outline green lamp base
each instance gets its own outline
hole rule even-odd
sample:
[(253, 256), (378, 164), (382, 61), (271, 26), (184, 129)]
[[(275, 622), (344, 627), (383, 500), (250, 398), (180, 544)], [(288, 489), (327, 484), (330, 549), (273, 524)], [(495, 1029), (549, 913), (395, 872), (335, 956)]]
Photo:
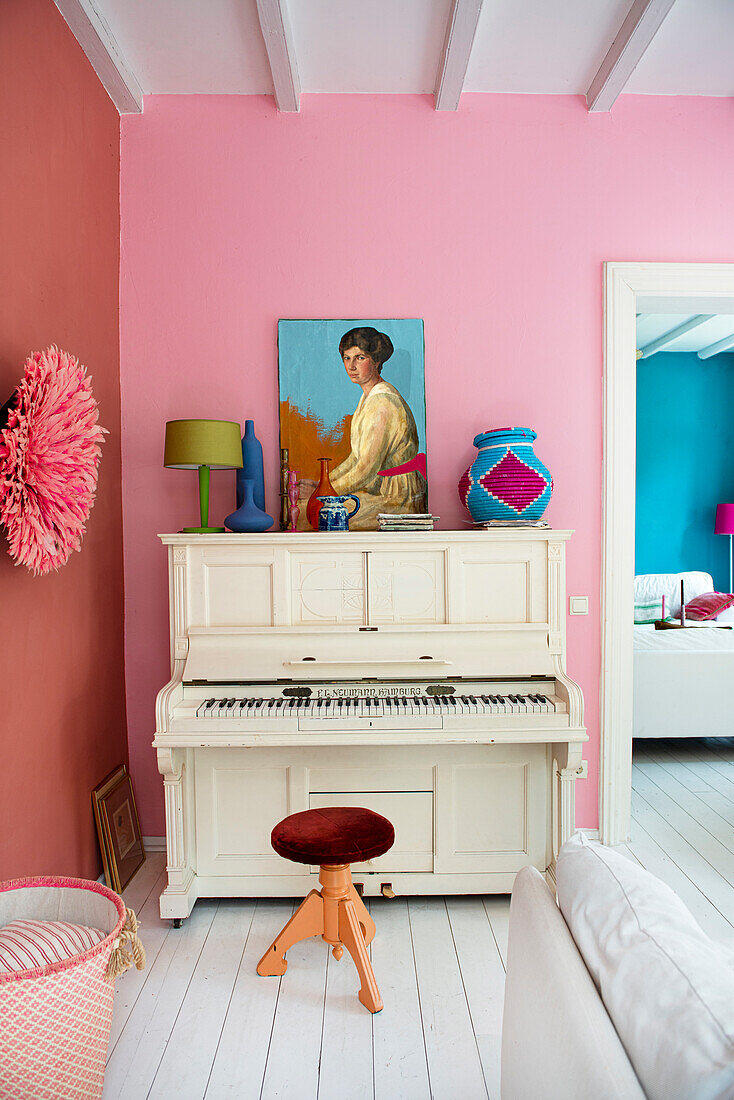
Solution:
[(202, 533), (200, 534), (209, 533), (223, 533), (226, 529), (223, 527), (184, 527), (182, 530), (183, 533)]

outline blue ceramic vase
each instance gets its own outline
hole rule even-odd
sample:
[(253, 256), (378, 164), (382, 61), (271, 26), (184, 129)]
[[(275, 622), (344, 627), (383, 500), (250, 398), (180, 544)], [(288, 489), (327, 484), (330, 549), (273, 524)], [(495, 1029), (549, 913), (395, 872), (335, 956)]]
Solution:
[(257, 506), (254, 499), (254, 491), (257, 483), (252, 479), (245, 479), (243, 483), (243, 491), (244, 497), (242, 505), (233, 513), (226, 517), (224, 521), (225, 527), (234, 533), (257, 532), (267, 531), (273, 525), (274, 519)]
[(237, 470), (237, 505), (238, 509), (242, 506), (245, 498), (244, 493), (244, 482), (251, 479), (254, 483), (254, 503), (261, 511), (265, 513), (264, 475), (263, 468), (263, 450), (261, 444), (255, 435), (254, 420), (245, 420), (245, 433), (242, 439), (242, 450), (243, 464), (242, 468)]
[(471, 466), (463, 475), (458, 485), (459, 495), (475, 522), (498, 521), (539, 521), (550, 501), (553, 485), (551, 474), (534, 453), (533, 444), (538, 434), (530, 428), (514, 427), (491, 430), (478, 434), (473, 441), (479, 452)]

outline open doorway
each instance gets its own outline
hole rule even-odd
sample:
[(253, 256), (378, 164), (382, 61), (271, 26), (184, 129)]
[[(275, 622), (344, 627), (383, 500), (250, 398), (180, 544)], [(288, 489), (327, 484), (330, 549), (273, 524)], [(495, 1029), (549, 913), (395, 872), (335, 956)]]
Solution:
[(734, 599), (729, 571), (729, 540), (720, 537), (734, 516), (734, 314), (666, 313), (637, 314), (635, 569), (633, 665), (633, 766), (651, 754), (678, 753), (685, 739), (734, 737), (734, 718), (730, 698), (734, 675)]
[(633, 601), (635, 566), (635, 526), (637, 339), (637, 314), (662, 314), (687, 316), (734, 314), (734, 264), (633, 264), (611, 263), (605, 265), (604, 395), (602, 581), (601, 756), (600, 789), (600, 838), (607, 844), (623, 843), (629, 836), (633, 713), (633, 617), (630, 613)]

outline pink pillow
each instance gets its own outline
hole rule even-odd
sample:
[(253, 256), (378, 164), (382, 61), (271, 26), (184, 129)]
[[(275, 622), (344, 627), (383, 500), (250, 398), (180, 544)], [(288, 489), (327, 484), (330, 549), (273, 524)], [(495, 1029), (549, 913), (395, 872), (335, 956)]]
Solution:
[(715, 618), (718, 614), (734, 605), (734, 594), (709, 592), (698, 596), (686, 604), (686, 617), (694, 621), (701, 621)]
[(18, 919), (0, 929), (0, 974), (45, 967), (85, 952), (103, 940), (108, 934), (101, 930), (61, 921), (44, 921), (29, 919)]

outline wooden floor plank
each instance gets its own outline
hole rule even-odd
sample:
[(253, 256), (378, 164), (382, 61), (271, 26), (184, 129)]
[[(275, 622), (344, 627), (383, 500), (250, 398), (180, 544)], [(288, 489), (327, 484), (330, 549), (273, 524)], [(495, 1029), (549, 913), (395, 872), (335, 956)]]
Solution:
[(376, 936), (371, 946), (373, 966), (385, 1007), (373, 1020), (374, 1064), (374, 1100), (430, 1100), (430, 1091), (426, 1054), (416, 976), (407, 898), (370, 899), (370, 910), (377, 927)]
[(159, 896), (166, 884), (166, 873), (163, 869), (156, 885), (138, 913), (139, 925), (139, 936), (146, 953), (146, 965), (144, 970), (139, 971), (133, 967), (116, 980), (116, 984), (110, 1040), (108, 1046), (108, 1061), (112, 1053), (129, 1016), (151, 972), (152, 968), (164, 942), (171, 929), (171, 922), (160, 919), (159, 906)]
[(291, 900), (258, 900), (256, 907), (206, 1091), (207, 1100), (257, 1100), (260, 1095), (282, 978), (262, 977), (256, 973), (257, 963), (280, 930), (290, 918), (295, 908)]
[(349, 953), (345, 949), (341, 960), (336, 961), (330, 951), (327, 956), (327, 972), (326, 995), (322, 1037), (318, 1100), (373, 1100), (374, 1095), (372, 1034), (373, 1030), (373, 1015), (362, 1005), (357, 996), (360, 988), (360, 980)]
[[(651, 791), (650, 783), (660, 791), (660, 798), (666, 798), (687, 814), (730, 852), (734, 854), (734, 805), (730, 810), (733, 820), (721, 815), (710, 803), (710, 799), (690, 790), (680, 778), (653, 761), (644, 761), (634, 762), (632, 777), (633, 788), (639, 789), (644, 796), (645, 790)], [(645, 788), (641, 784), (642, 780), (649, 785)]]
[(707, 782), (693, 772), (680, 760), (675, 759), (666, 749), (664, 745), (657, 752), (647, 753), (642, 758), (642, 762), (646, 764), (653, 764), (683, 784), (685, 788), (702, 799), (725, 820), (734, 825), (734, 801), (717, 791)]
[(157, 888), (157, 884), (161, 873), (165, 868), (165, 854), (160, 852), (148, 854), (143, 864), (123, 890), (121, 895), (127, 907), (132, 909), (137, 913), (141, 910), (153, 891)]
[(483, 1069), (490, 1100), (500, 1100), (500, 1058), (505, 969), (481, 898), (469, 896), (446, 898), (447, 910), (462, 977), (463, 984)]
[[(724, 880), (681, 834), (638, 794), (632, 791), (632, 809), (633, 815), (676, 865), (708, 901), (725, 922), (723, 926), (712, 912), (706, 919), (711, 927), (715, 926), (718, 930), (714, 937), (730, 944), (732, 927), (727, 917), (734, 914), (734, 886)], [(708, 933), (714, 935), (713, 930)]]
[(713, 789), (730, 801), (734, 803), (734, 778), (730, 779), (717, 768), (715, 761), (710, 763), (700, 759), (698, 752), (693, 754), (683, 746), (674, 746), (671, 741), (667, 741), (664, 750), (670, 758), (675, 761), (695, 777), (691, 784), (691, 789), (701, 789), (694, 785), (696, 780), (706, 784), (706, 789)]
[(505, 970), (507, 965), (507, 954), (509, 927), (510, 895), (505, 893), (500, 895), (487, 895), (483, 897), (483, 903)]
[(454, 1100), (458, 1096), (470, 1100), (477, 1100), (488, 1096), (482, 1068), (445, 905), (442, 898), (411, 898), (408, 903), (432, 1097), (436, 1100)]
[(319, 1065), (323, 1024), (328, 947), (319, 936), (294, 944), (287, 953), (287, 972), (282, 978), (277, 1010), (271, 1038), (262, 1092), (262, 1100), (272, 1100), (276, 1097), (294, 1100), (314, 1099), (318, 1094)]
[(645, 829), (637, 817), (633, 816), (631, 823), (631, 839), (629, 845), (644, 868), (667, 884), (674, 891), (687, 907), (704, 931), (713, 939), (723, 942), (729, 942), (731, 931), (726, 918), (714, 908), (709, 900), (676, 864), (669, 854)]
[(130, 1098), (146, 1097), (156, 1074), (217, 910), (219, 902), (214, 901), (199, 901), (181, 929), (171, 930), (148, 972), (147, 980), (128, 1018), (109, 1061), (105, 1078), (104, 1100), (115, 1100), (119, 1097)]
[(240, 899), (220, 902), (211, 925), (210, 933), (203, 947), (149, 1094), (155, 1100), (200, 1100), (204, 1095), (227, 1012), (255, 908), (255, 902)]
[[(717, 836), (704, 827), (694, 816), (676, 802), (664, 791), (638, 769), (633, 769), (633, 789), (691, 845), (695, 850), (727, 883), (734, 883), (734, 855)], [(734, 892), (732, 898), (734, 904)]]

